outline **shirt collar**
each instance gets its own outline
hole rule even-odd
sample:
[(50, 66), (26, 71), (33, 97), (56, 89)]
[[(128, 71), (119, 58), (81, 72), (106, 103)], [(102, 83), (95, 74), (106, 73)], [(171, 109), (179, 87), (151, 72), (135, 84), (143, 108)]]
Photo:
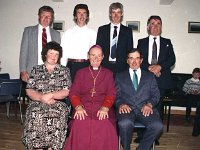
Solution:
[(82, 29), (88, 28), (87, 27), (87, 25), (85, 25), (81, 27), (77, 25), (76, 24), (75, 28)]
[[(39, 30), (43, 31), (41, 30), (44, 28), (40, 23), (39, 26)], [(49, 26), (48, 26), (44, 29), (49, 30)]]
[(156, 40), (159, 40), (160, 38), (160, 36), (156, 36), (151, 35), (148, 37), (152, 40), (154, 40), (154, 37), (156, 37)]
[(121, 24), (120, 23), (116, 25), (112, 23), (111, 24), (111, 28), (114, 28), (114, 26), (117, 26), (118, 30), (119, 29)]

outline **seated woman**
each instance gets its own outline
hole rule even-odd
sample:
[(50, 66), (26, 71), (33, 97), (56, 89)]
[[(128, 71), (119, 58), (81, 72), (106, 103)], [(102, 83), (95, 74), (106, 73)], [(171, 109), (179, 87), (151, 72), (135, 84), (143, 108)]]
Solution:
[(69, 87), (71, 86), (71, 82), (69, 69), (61, 65), (60, 64), (60, 59), (62, 56), (62, 47), (58, 43), (54, 42), (48, 42), (42, 51), (42, 57), (44, 64), (33, 67), (27, 84), (26, 91), (30, 99), (31, 99), (26, 111), (26, 118), (25, 122), (23, 135), (22, 140), (27, 149), (39, 149), (58, 150), (62, 149), (65, 141), (67, 129), (67, 119), (69, 112), (69, 110), (66, 105), (62, 100), (68, 96), (69, 92)]
[(88, 58), (91, 65), (79, 70), (76, 75), (72, 86), (70, 90), (70, 97), (71, 103), (74, 109), (73, 116), (70, 133), (65, 146), (65, 150), (118, 150), (118, 139), (116, 131), (116, 126), (115, 113), (113, 108), (113, 104), (116, 96), (115, 89), (115, 85), (112, 72), (108, 69), (104, 68), (100, 65), (103, 58), (103, 54), (102, 49), (99, 45), (95, 45), (90, 48), (88, 54)]

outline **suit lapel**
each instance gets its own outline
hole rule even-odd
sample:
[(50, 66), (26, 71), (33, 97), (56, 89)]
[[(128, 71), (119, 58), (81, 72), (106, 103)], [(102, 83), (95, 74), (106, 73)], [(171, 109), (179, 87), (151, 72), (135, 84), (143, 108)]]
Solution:
[(159, 63), (162, 56), (163, 56), (163, 52), (165, 45), (164, 41), (162, 37), (160, 37), (160, 47), (159, 51), (160, 49), (159, 54), (158, 61)]
[(38, 56), (38, 31), (39, 25), (37, 25), (33, 27), (32, 39), (32, 43), (35, 51), (37, 52), (35, 54), (37, 55), (36, 59)]
[(107, 24), (104, 29), (106, 29), (102, 32), (105, 32), (102, 34), (106, 35), (104, 37), (105, 39), (104, 40), (107, 45), (108, 46), (106, 46), (108, 50), (104, 51), (104, 53), (105, 57), (109, 58), (110, 52), (110, 32), (111, 24)]
[(119, 36), (118, 34), (118, 39), (117, 48), (120, 47), (121, 43), (121, 42), (125, 42), (123, 40), (124, 28), (122, 24), (120, 26)]
[(124, 80), (125, 85), (126, 84), (128, 89), (129, 89), (133, 92), (135, 92), (135, 90), (130, 76), (129, 71), (128, 69), (125, 73)]
[(138, 86), (138, 88), (142, 85), (143, 85), (144, 80), (145, 76), (145, 73), (142, 69), (141, 71), (141, 75), (140, 82)]

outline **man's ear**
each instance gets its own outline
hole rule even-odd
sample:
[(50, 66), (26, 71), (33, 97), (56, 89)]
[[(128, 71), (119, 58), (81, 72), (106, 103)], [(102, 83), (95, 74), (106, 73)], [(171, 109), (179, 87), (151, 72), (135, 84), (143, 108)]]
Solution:
[(143, 62), (143, 58), (141, 58), (141, 64)]

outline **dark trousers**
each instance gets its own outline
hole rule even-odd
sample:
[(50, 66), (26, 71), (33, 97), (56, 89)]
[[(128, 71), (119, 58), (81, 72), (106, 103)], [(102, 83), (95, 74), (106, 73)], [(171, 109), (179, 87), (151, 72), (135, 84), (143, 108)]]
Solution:
[(146, 128), (143, 133), (143, 137), (140, 142), (138, 148), (140, 150), (150, 150), (151, 147), (156, 138), (158, 138), (162, 132), (163, 128), (163, 125), (158, 113), (156, 112), (147, 117), (143, 116), (144, 115), (140, 112), (139, 111), (136, 115), (133, 111), (130, 113), (122, 114), (118, 114), (118, 122), (119, 134), (121, 138), (121, 142), (123, 147), (123, 150), (130, 150), (130, 146), (132, 139), (132, 135), (134, 128), (134, 124), (135, 120), (136, 120), (142, 123), (146, 126)]
[(164, 114), (164, 107), (163, 100), (165, 96), (166, 93), (166, 89), (159, 88), (160, 94), (160, 101), (158, 102), (157, 107), (161, 120), (163, 120)]
[(69, 67), (71, 76), (72, 83), (73, 82), (75, 77), (76, 73), (78, 70), (83, 68), (89, 66), (89, 62), (73, 62), (69, 61), (67, 64), (67, 67)]
[(187, 101), (186, 102), (186, 118), (189, 118), (191, 114), (191, 108), (198, 105), (198, 103), (200, 100), (200, 96), (198, 95), (192, 95), (190, 94), (186, 96)]
[[(165, 89), (159, 89), (160, 93), (160, 100), (157, 105), (158, 106), (156, 106), (159, 113), (159, 115), (162, 121), (163, 121), (164, 113), (164, 106), (163, 101), (166, 91)], [(137, 134), (140, 142), (141, 138), (142, 140), (143, 135), (143, 131), (138, 131)]]
[(196, 114), (194, 124), (192, 135), (195, 136), (196, 136), (200, 135), (200, 98), (197, 102)]

